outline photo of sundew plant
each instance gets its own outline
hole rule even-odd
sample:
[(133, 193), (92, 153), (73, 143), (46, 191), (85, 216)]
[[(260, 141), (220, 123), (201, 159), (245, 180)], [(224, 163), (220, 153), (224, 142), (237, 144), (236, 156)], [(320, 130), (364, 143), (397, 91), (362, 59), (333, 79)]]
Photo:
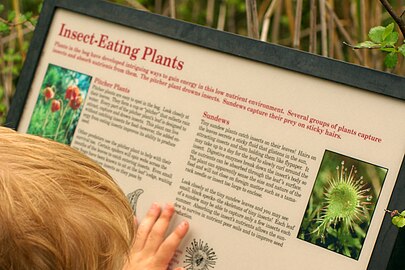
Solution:
[(380, 192), (388, 170), (378, 166), (333, 152), (326, 150), (324, 154), (312, 192), (308, 202), (298, 235), (298, 238), (327, 249), (354, 259), (358, 260), (371, 220)]
[(71, 143), (81, 112), (91, 81), (92, 77), (81, 73), (58, 66), (50, 64), (44, 77), (35, 107), (31, 119), (27, 133), (41, 136), (47, 138), (69, 145)]

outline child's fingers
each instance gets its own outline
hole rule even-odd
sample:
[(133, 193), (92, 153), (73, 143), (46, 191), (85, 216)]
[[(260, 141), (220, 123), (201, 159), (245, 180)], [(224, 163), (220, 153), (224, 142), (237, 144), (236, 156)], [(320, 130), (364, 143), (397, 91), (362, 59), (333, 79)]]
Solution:
[(156, 254), (156, 260), (162, 265), (168, 265), (178, 247), (188, 231), (189, 227), (189, 223), (186, 221), (184, 221), (178, 225), (174, 231), (166, 238), (160, 246)]
[(164, 240), (169, 224), (174, 213), (174, 205), (172, 204), (166, 204), (162, 211), (161, 210), (160, 216), (155, 223), (147, 239), (145, 244), (144, 249), (147, 252), (151, 252), (155, 253), (158, 249)]
[(161, 210), (160, 206), (156, 203), (153, 203), (146, 216), (141, 222), (138, 227), (137, 230), (134, 246), (133, 248), (134, 252), (138, 252), (143, 249), (150, 233), (154, 225), (160, 214)]

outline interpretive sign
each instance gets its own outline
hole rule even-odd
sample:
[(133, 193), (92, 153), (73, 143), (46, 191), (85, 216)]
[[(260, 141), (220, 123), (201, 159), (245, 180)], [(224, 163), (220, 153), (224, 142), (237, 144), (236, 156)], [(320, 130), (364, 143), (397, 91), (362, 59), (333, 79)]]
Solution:
[(9, 115), (8, 124), (19, 131), (38, 135), (68, 144), (93, 158), (111, 173), (136, 207), (136, 214), (142, 217), (152, 201), (176, 203), (178, 219), (187, 218), (191, 224), (191, 231), (176, 254), (171, 267), (182, 266), (190, 270), (231, 269), (278, 269), (380, 270), (386, 267), (397, 232), (384, 209), (405, 209), (405, 200), (398, 195), (405, 185), (403, 158), (405, 151), (405, 78), (218, 31), (101, 1), (64, 0), (45, 2)]

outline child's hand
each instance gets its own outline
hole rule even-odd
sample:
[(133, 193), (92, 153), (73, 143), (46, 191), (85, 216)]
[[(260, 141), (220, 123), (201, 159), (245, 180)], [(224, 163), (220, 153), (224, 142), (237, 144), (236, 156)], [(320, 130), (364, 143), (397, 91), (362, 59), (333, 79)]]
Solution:
[[(173, 256), (175, 251), (186, 234), (189, 227), (188, 222), (184, 221), (174, 229), (174, 231), (165, 239), (165, 235), (174, 212), (174, 206), (171, 204), (167, 204), (162, 211), (158, 204), (154, 203), (140, 224), (137, 229), (135, 241), (132, 247), (129, 258), (123, 269), (126, 270), (167, 270), (169, 264)], [(180, 270), (184, 268), (176, 268), (176, 270)]]

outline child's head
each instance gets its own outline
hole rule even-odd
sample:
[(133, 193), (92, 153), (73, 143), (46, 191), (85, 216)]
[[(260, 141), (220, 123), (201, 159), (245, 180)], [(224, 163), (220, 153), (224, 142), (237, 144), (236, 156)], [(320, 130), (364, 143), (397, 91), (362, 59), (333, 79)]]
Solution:
[(35, 136), (20, 134), (8, 129), (0, 127), (0, 269), (67, 269), (78, 270), (121, 269), (134, 237), (134, 221), (131, 209), (125, 196), (106, 171), (84, 155), (67, 146)]

